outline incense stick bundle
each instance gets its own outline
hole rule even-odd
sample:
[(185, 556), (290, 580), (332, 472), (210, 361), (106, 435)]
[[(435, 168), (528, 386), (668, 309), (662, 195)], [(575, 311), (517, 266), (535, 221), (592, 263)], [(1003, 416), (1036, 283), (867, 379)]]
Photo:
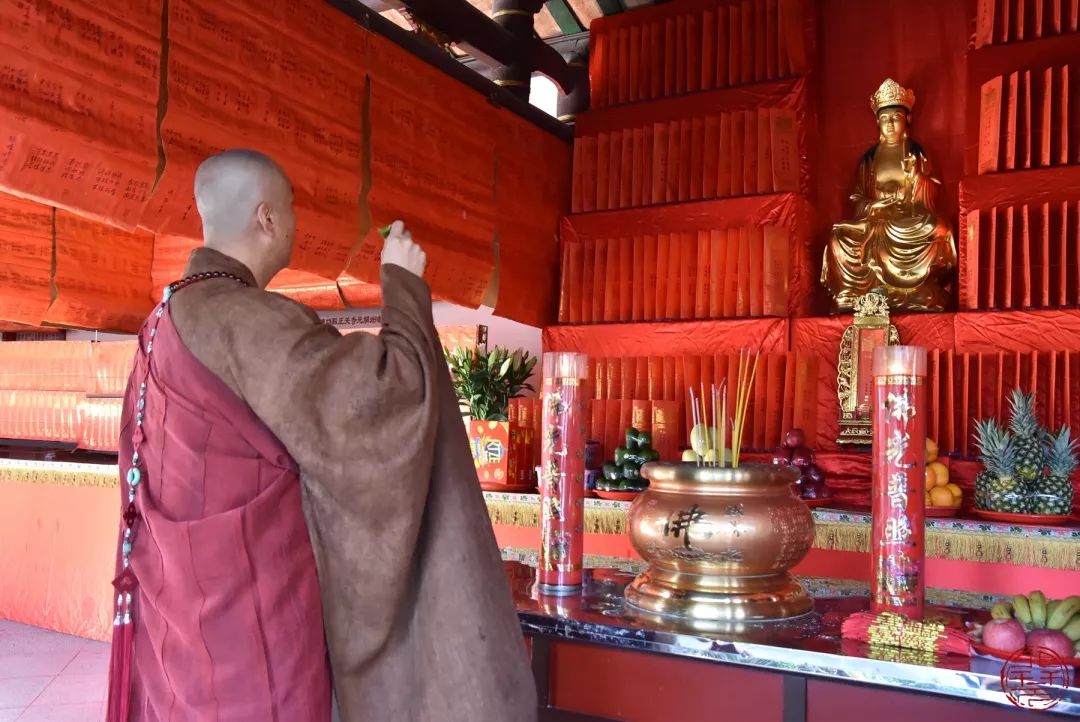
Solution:
[[(711, 423), (709, 429), (710, 434), (719, 442), (719, 438), (717, 432), (717, 388), (714, 383), (710, 388), (711, 394)], [(717, 451), (717, 457), (714, 465), (724, 466), (724, 448), (721, 444)]]
[[(697, 429), (701, 422), (700, 417), (700, 412), (693, 387), (692, 386), (689, 390), (693, 428), (691, 431), (691, 447), (693, 447), (692, 441), (693, 439), (693, 429)], [(697, 466), (701, 466), (702, 462), (702, 456), (695, 453)]]
[(746, 418), (746, 414), (756, 375), (760, 358), (760, 352), (745, 351), (740, 352), (740, 356), (737, 383), (737, 395), (734, 413), (732, 442), (733, 466), (738, 467)]
[[(721, 414), (719, 421), (720, 446), (723, 451), (727, 449), (726, 429), (727, 417), (728, 399), (727, 380), (725, 379), (722, 384), (722, 391)], [(726, 459), (722, 459), (721, 465), (726, 467)], [(734, 456), (732, 460), (734, 463)]]
[(875, 614), (867, 612), (861, 612), (850, 615), (842, 624), (841, 637), (873, 644), (923, 650), (940, 654), (951, 654), (971, 657), (971, 639), (964, 631), (947, 627), (939, 623), (914, 621), (901, 616), (889, 613)]
[(705, 425), (705, 432), (706, 440), (705, 447), (706, 451), (705, 458), (706, 464), (711, 463), (709, 460), (710, 453), (714, 450), (713, 447), (715, 439), (713, 435), (707, 411), (705, 396), (705, 387), (703, 382), (700, 383), (700, 392), (701, 420)]
[[(727, 457), (725, 452), (727, 447), (728, 398), (727, 379), (718, 386), (714, 384), (710, 387), (711, 413), (709, 404), (706, 400), (705, 386), (703, 381), (700, 386), (700, 396), (692, 386), (688, 389), (692, 423), (694, 429), (704, 429), (703, 453), (695, 453), (696, 462), (700, 467), (703, 463), (710, 466), (727, 466)], [(739, 398), (748, 393), (746, 389), (753, 380), (748, 381), (740, 377)], [(746, 369), (739, 371), (741, 375), (756, 370), (756, 364), (751, 367), (747, 356)], [(732, 463), (737, 466), (737, 451), (733, 450)], [(742, 400), (743, 415), (745, 413), (745, 400)], [(693, 429), (691, 433), (691, 447), (693, 447)], [(733, 440), (739, 438), (733, 430)], [(736, 413), (739, 406), (737, 402)]]

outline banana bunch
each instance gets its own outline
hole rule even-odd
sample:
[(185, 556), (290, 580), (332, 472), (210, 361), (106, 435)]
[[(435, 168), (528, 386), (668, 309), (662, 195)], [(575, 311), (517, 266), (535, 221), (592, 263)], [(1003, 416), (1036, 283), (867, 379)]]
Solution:
[(1035, 591), (1025, 595), (1017, 595), (1013, 597), (1011, 603), (1006, 601), (998, 602), (992, 607), (991, 616), (995, 619), (1004, 619), (1015, 618), (1023, 624), (1026, 630), (1041, 629), (1057, 630), (1063, 632), (1074, 644), (1074, 648), (1080, 653), (1080, 595), (1074, 595), (1062, 600), (1048, 600), (1042, 591)]

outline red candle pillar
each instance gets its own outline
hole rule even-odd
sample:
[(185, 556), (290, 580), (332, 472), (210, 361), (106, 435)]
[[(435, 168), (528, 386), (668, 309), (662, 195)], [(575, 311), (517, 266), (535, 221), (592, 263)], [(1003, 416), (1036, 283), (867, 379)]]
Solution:
[(542, 452), (540, 480), (541, 510), (541, 533), (539, 567), (540, 592), (547, 594), (574, 593), (580, 589), (582, 582), (583, 560), (584, 481), (589, 367), (587, 356), (573, 353), (550, 353), (545, 355), (543, 366), (542, 421)]
[(924, 348), (905, 346), (886, 346), (875, 349), (873, 361), (874, 380), (871, 574), (871, 605), (874, 612), (890, 611), (916, 619), (922, 619), (925, 587), (924, 548), (926, 437), (927, 408), (926, 353)]

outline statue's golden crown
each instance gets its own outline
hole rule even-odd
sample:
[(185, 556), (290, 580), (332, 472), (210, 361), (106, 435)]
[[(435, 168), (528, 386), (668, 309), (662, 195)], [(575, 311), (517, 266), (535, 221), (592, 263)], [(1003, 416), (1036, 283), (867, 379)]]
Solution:
[(911, 112), (915, 102), (915, 95), (913, 91), (902, 87), (899, 83), (890, 78), (884, 81), (870, 99), (871, 108), (876, 113), (882, 108), (890, 106), (901, 106)]

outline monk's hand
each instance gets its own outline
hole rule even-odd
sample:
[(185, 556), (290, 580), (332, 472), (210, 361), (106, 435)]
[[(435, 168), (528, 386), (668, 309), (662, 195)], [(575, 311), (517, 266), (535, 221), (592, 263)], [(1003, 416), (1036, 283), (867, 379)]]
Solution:
[(385, 239), (381, 257), (382, 265), (392, 265), (400, 267), (419, 277), (423, 277), (427, 261), (426, 253), (414, 242), (410, 233), (406, 230), (402, 221), (396, 221), (390, 227)]

